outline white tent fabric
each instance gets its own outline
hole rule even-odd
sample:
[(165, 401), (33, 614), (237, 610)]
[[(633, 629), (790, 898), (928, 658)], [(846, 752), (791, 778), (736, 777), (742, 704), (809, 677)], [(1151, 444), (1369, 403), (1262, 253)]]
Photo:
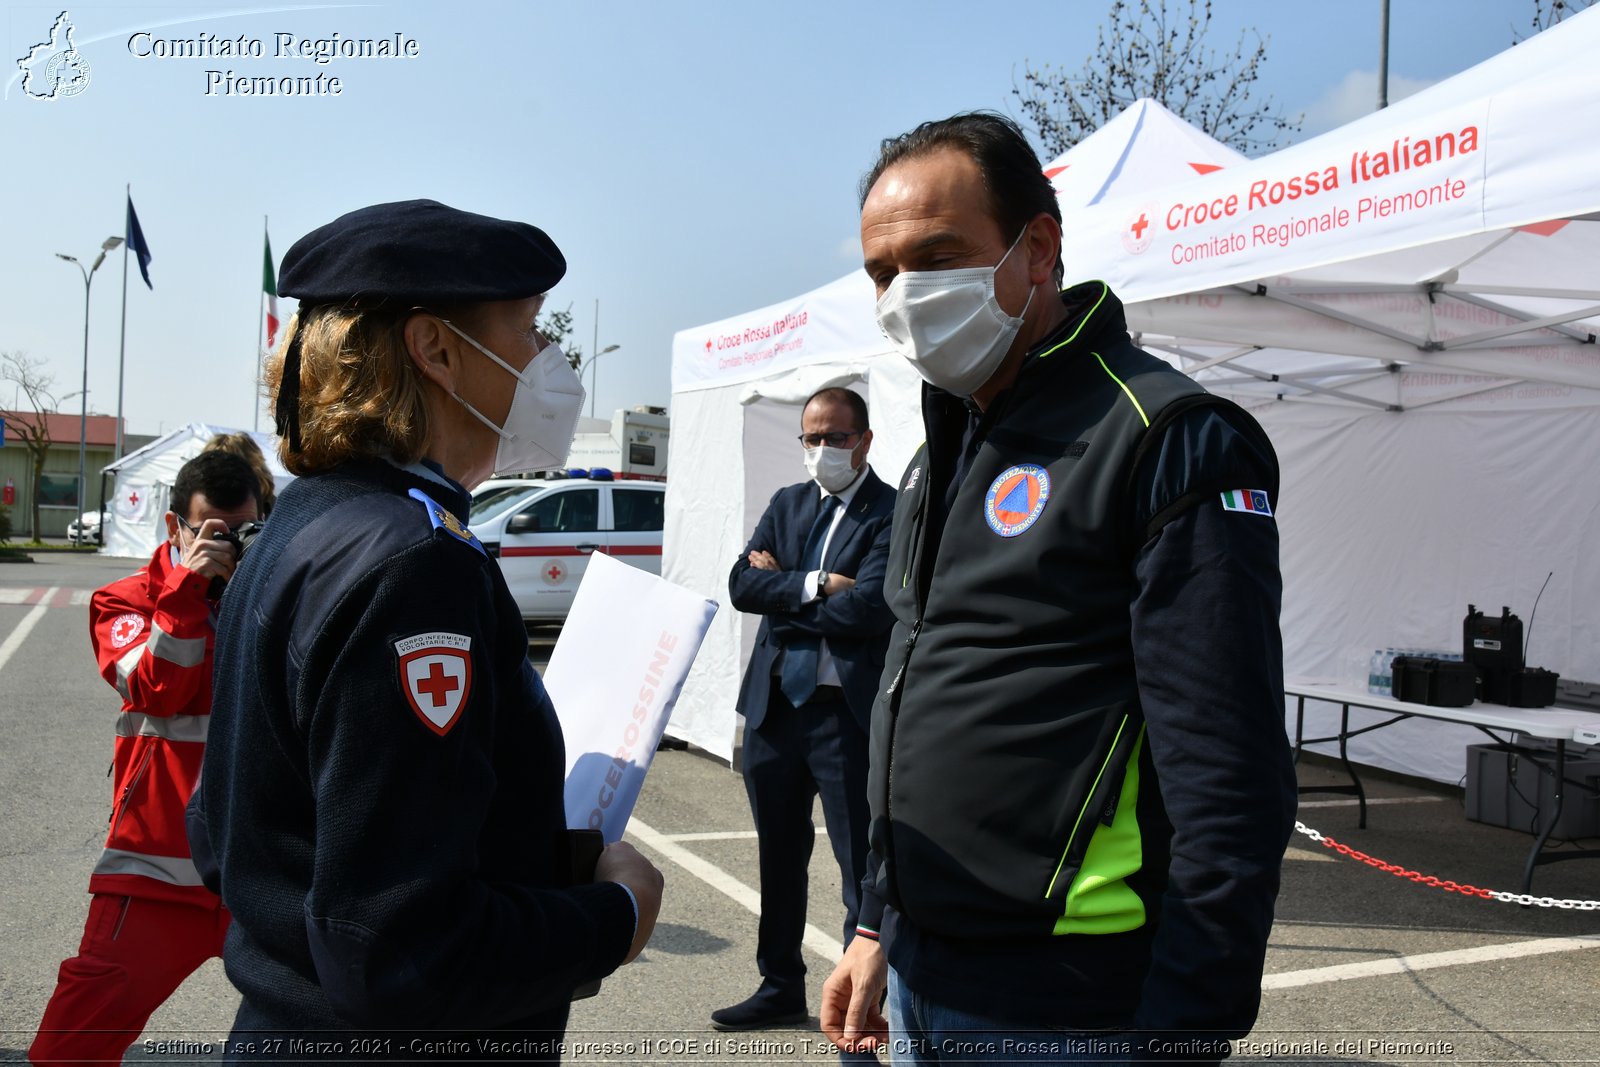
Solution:
[[(1106, 277), (1126, 302), (1138, 339), (1211, 388), (1247, 403), (1272, 436), (1283, 466), (1284, 636), (1288, 673), (1357, 683), (1373, 647), (1459, 648), (1467, 604), (1517, 610), (1526, 624), (1545, 575), (1555, 572), (1529, 636), (1528, 662), (1580, 679), (1600, 679), (1600, 652), (1592, 606), (1600, 597), (1600, 571), (1588, 546), (1599, 543), (1600, 379), (1600, 118), (1591, 59), (1600, 47), (1600, 11), (1589, 11), (1384, 111), (1268, 157), (1136, 197), (1109, 198), (1066, 216), (1084, 271)], [(1465, 745), (1484, 739), (1477, 731), (1414, 722), (1357, 738), (1351, 751), (1363, 761), (1452, 783), (1464, 775)], [(1329, 733), (1334, 711), (1314, 715), (1312, 733)]]
[[(863, 272), (856, 271), (829, 284), (781, 303), (677, 333), (673, 347), (674, 470), (668, 486), (663, 575), (725, 605), (729, 570), (776, 488), (804, 478), (795, 441), (801, 402), (825, 385), (850, 385), (867, 396), (875, 434), (869, 460), (884, 479), (894, 484), (923, 438), (918, 409), (921, 382), (905, 362), (892, 354), (875, 322), (873, 288)], [(1191, 127), (1154, 101), (1141, 101), (1046, 167), (1064, 207), (1238, 165), (1243, 157)], [(735, 699), (757, 623), (730, 609), (718, 612), (666, 732), (731, 759), (736, 726)]]
[[(1570, 677), (1600, 680), (1600, 619), (1594, 608), (1600, 592), (1600, 478), (1600, 406), (1539, 410), (1459, 410), (1449, 404), (1401, 414), (1324, 405), (1265, 402), (1252, 409), (1274, 442), (1282, 469), (1282, 490), (1274, 509), (1280, 530), (1286, 672), (1292, 676), (1332, 679), (1361, 690), (1374, 648), (1462, 649), (1462, 620), (1470, 602), (1492, 615), (1509, 605), (1524, 622), (1528, 662)], [(1410, 719), (1350, 741), (1352, 759), (1453, 784), (1465, 774), (1466, 746), (1488, 740), (1476, 729)], [(1337, 728), (1337, 708), (1314, 705), (1307, 708), (1308, 736), (1329, 736)], [(1355, 725), (1385, 717), (1355, 712)]]
[[(869, 463), (892, 484), (921, 441), (917, 410), (920, 381), (905, 361), (889, 352), (872, 315), (872, 288), (864, 274), (855, 274), (785, 303), (679, 333), (675, 338), (673, 419), (675, 443), (674, 471), (668, 483), (663, 550), (663, 576), (725, 606), (717, 612), (666, 731), (731, 761), (737, 724), (735, 708), (739, 682), (759, 622), (727, 607), (729, 571), (776, 489), (805, 478), (796, 439), (802, 402), (819, 388), (842, 384), (863, 393), (874, 416)], [(716, 367), (715, 339), (751, 337), (752, 352), (771, 344), (757, 334), (787, 314), (802, 319), (794, 334), (807, 352), (805, 359), (768, 360)], [(819, 335), (839, 346), (835, 358), (820, 358)], [(724, 347), (732, 361), (746, 341)], [(868, 327), (850, 335), (848, 327)]]
[(1590, 10), (1394, 106), (1278, 153), (1142, 195), (1119, 195), (1063, 212), (1082, 273), (1105, 278), (1129, 306), (1129, 326), (1209, 386), (1230, 392), (1347, 403), (1378, 410), (1504, 390), (1488, 402), (1594, 403), (1600, 378), (1600, 155), (1600, 106), (1591, 58), (1600, 48), (1600, 10)]
[(1064, 213), (1072, 208), (1093, 206), (1112, 196), (1133, 194), (1188, 177), (1213, 173), (1248, 162), (1247, 157), (1195, 128), (1153, 99), (1140, 99), (1043, 169), (1055, 188)]
[[(242, 432), (231, 428), (202, 423), (192, 423), (176, 429), (104, 468), (102, 472), (116, 475), (116, 484), (106, 518), (103, 555), (147, 558), (167, 536), (164, 519), (173, 482), (180, 467), (200, 452), (206, 442), (218, 434)], [(275, 439), (270, 434), (251, 433), (263, 452), (279, 490), (293, 478), (277, 459)]]

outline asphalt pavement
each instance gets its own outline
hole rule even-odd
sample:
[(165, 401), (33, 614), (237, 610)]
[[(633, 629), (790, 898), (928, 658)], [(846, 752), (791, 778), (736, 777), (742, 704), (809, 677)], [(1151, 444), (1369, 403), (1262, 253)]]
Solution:
[[(1366, 778), (1372, 803), (1364, 831), (1349, 798), (1307, 795), (1299, 817), (1310, 828), (1401, 870), (1398, 874), (1349, 858), (1298, 833), (1287, 855), (1257, 1029), (1235, 1049), (1238, 1062), (1345, 1064), (1600, 1063), (1600, 911), (1497, 903), (1414, 880), (1408, 873), (1498, 890), (1518, 890), (1531, 836), (1466, 820), (1461, 789), (1373, 773)], [(90, 591), (136, 568), (137, 560), (39, 555), (33, 563), (0, 564), (0, 944), (0, 1061), (21, 1061), (54, 983), (57, 965), (76, 950), (88, 904), (87, 879), (104, 834), (110, 802), (109, 764), (118, 696), (97, 674), (86, 634)], [(658, 753), (628, 836), (666, 872), (666, 899), (655, 937), (641, 959), (607, 979), (599, 996), (573, 1007), (566, 1063), (834, 1063), (813, 1013), (841, 939), (838, 876), (825, 840), (812, 852), (812, 926), (806, 941), (812, 1021), (806, 1026), (730, 1036), (709, 1029), (708, 1013), (755, 990), (756, 846), (741, 779), (721, 761), (693, 749)], [(154, 1017), (127, 1062), (192, 1064), (215, 1061), (239, 1000), (217, 960), (202, 967)], [(1600, 900), (1600, 861), (1542, 865), (1535, 874), (1534, 893), (1555, 899)], [(1321, 762), (1300, 767), (1304, 784), (1336, 782), (1339, 773)], [(529, 649), (537, 664), (546, 656), (555, 631), (538, 631)]]

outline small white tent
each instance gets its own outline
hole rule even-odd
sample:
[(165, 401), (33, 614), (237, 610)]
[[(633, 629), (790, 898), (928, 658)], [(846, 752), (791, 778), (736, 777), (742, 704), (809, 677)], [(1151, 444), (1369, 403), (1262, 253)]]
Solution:
[[(104, 468), (102, 473), (115, 475), (116, 483), (106, 517), (103, 553), (110, 556), (147, 558), (167, 536), (164, 520), (173, 482), (179, 469), (202, 450), (206, 442), (218, 434), (242, 432), (228, 428), (201, 423), (192, 423), (176, 429)], [(277, 459), (275, 438), (268, 434), (251, 433), (262, 450), (279, 490), (293, 478)]]
[[(867, 396), (875, 436), (869, 460), (885, 480), (894, 483), (923, 438), (919, 413), (920, 380), (905, 361), (893, 355), (875, 321), (873, 287), (863, 272), (856, 272), (788, 301), (677, 333), (673, 350), (674, 471), (668, 487), (663, 575), (723, 604), (730, 570), (775, 489), (804, 478), (796, 438), (802, 402), (816, 389), (846, 384)], [(1237, 165), (1245, 158), (1193, 128), (1154, 101), (1140, 101), (1046, 168), (1063, 206), (1089, 204), (1125, 189), (1140, 189)], [(736, 726), (735, 700), (757, 624), (736, 611), (719, 611), (677, 705), (667, 732), (730, 759)]]

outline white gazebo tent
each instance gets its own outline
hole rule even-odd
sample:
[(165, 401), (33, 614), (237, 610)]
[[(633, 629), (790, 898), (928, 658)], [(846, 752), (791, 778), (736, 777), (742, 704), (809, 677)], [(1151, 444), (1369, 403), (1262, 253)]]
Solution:
[[(1200, 381), (1249, 405), (1274, 439), (1285, 472), (1278, 518), (1283, 535), (1285, 655), (1289, 674), (1357, 681), (1374, 646), (1458, 648), (1468, 603), (1493, 612), (1510, 605), (1528, 625), (1528, 661), (1576, 678), (1600, 679), (1600, 557), (1600, 345), (1600, 95), (1591, 65), (1600, 47), (1600, 11), (1588, 11), (1390, 108), (1273, 155), (1144, 195), (1110, 197), (1065, 219), (1087, 271), (1105, 277), (1128, 304), (1130, 328)], [(1484, 739), (1475, 731), (1407, 722), (1353, 742), (1356, 759), (1449, 781), (1461, 778), (1465, 745)], [(1535, 620), (1534, 596), (1553, 572)]]
[[(777, 304), (677, 333), (673, 350), (674, 468), (667, 495), (664, 576), (725, 604), (729, 571), (774, 490), (804, 477), (794, 439), (799, 423), (799, 406), (814, 390), (831, 385), (848, 385), (867, 396), (875, 434), (869, 459), (883, 478), (894, 483), (923, 438), (919, 412), (920, 378), (890, 350), (875, 321), (873, 288), (863, 272), (856, 271), (825, 286)], [(1141, 100), (1046, 168), (1063, 206), (1091, 204), (1124, 190), (1139, 189), (1240, 165), (1245, 157), (1194, 129), (1155, 102)], [(731, 759), (736, 725), (735, 704), (739, 682), (757, 626), (736, 611), (719, 611), (676, 707), (668, 733)]]
[[(174, 479), (181, 466), (200, 452), (207, 441), (216, 435), (241, 431), (203, 423), (191, 423), (174, 430), (102, 469), (104, 474), (116, 475), (116, 485), (105, 523), (103, 553), (111, 556), (147, 558), (167, 536), (164, 520)], [(275, 437), (257, 432), (251, 434), (260, 446), (279, 490), (293, 478), (276, 457)]]

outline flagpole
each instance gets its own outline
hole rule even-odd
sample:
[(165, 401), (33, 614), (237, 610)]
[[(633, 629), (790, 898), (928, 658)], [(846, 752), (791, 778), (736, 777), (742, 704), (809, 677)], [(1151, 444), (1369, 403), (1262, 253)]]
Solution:
[[(124, 240), (123, 245), (121, 331), (121, 337), (119, 343), (119, 361), (117, 403), (117, 416), (115, 438), (115, 460), (120, 460), (123, 455), (124, 440), (123, 431), (123, 400), (126, 330), (127, 261), (129, 252), (129, 240)], [(125, 238), (131, 238), (127, 224), (127, 205), (131, 203), (131, 182), (125, 186)]]
[[(260, 388), (263, 370), (262, 366), (264, 323), (265, 291), (258, 295), (258, 326), (255, 342), (257, 354), (257, 369), (253, 390), (254, 430), (259, 433), (259, 420), (261, 404)], [(268, 215), (263, 215), (264, 241), (268, 239)]]

